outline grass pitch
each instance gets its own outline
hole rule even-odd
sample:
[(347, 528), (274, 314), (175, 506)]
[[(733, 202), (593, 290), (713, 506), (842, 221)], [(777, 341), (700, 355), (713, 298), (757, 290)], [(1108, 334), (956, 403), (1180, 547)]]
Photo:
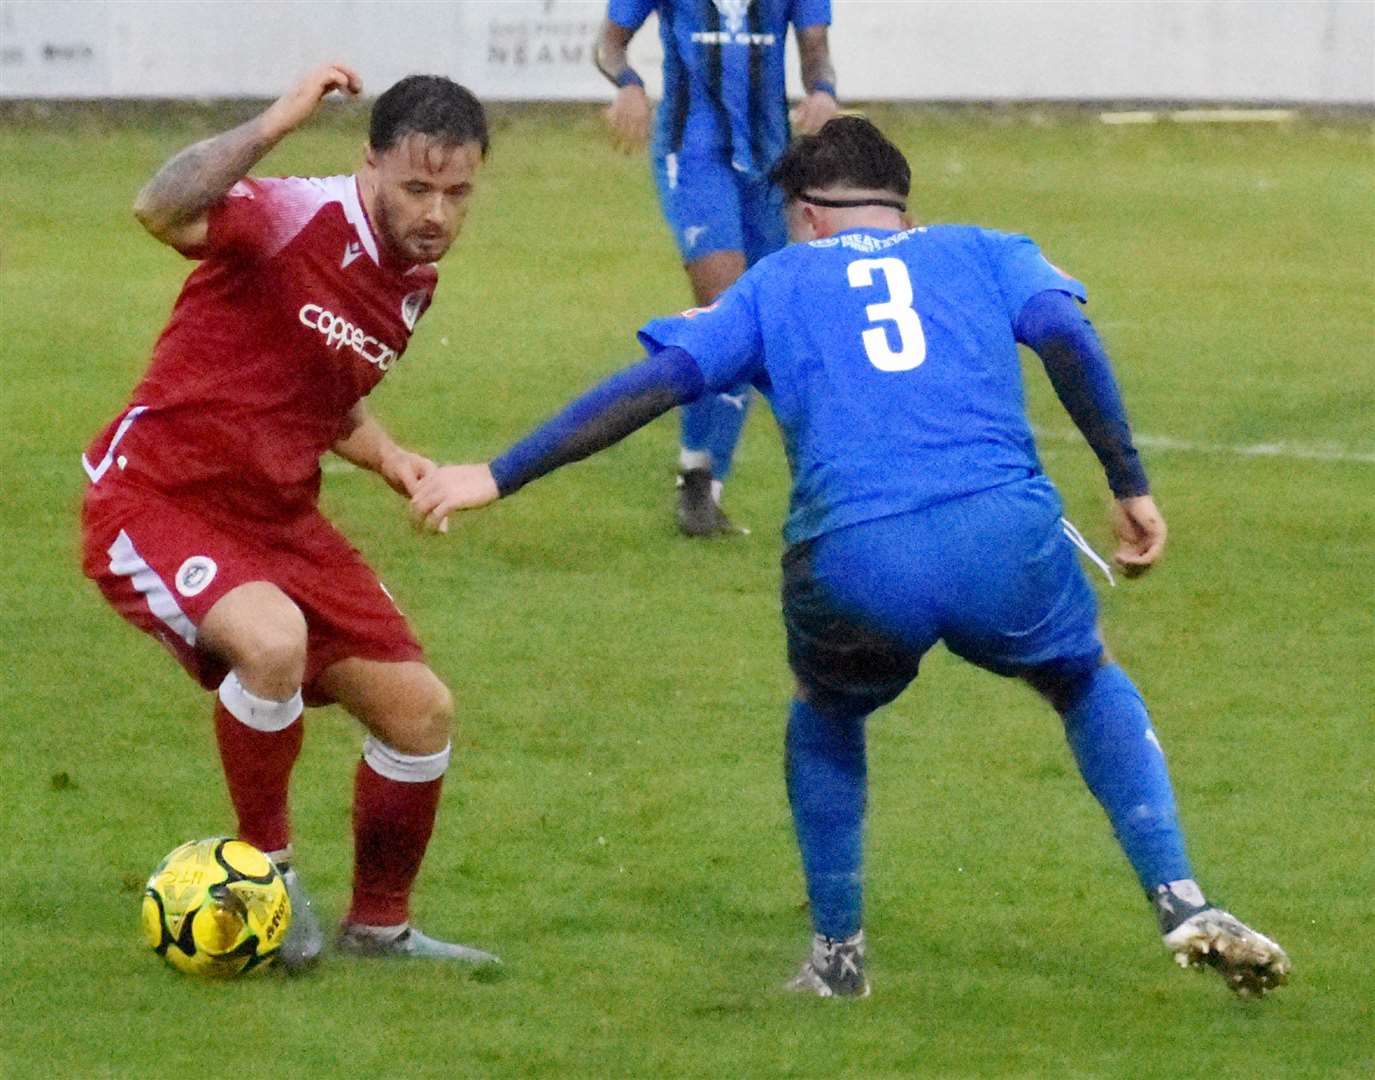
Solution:
[[(1025, 230), (1088, 286), (1173, 534), (1167, 561), (1145, 580), (1102, 592), (1108, 640), (1144, 691), (1169, 754), (1195, 861), (1204, 886), (1291, 951), (1295, 982), (1269, 1001), (1239, 1003), (1213, 978), (1174, 970), (1099, 811), (1079, 782), (1053, 716), (1028, 692), (935, 653), (917, 686), (872, 725), (868, 904), (874, 998), (861, 1004), (798, 1000), (775, 991), (801, 957), (808, 930), (780, 775), (783, 704), (789, 690), (776, 597), (785, 465), (765, 409), (749, 423), (728, 508), (755, 533), (743, 542), (689, 543), (670, 526), (675, 424), (668, 420), (434, 539), (413, 535), (394, 495), (363, 473), (331, 471), (324, 501), (405, 606), (460, 703), (459, 750), (416, 902), (419, 924), (502, 953), (503, 977), (332, 959), (311, 976), (206, 986), (175, 975), (144, 950), (137, 932), (138, 893), (153, 864), (179, 841), (230, 829), (204, 696), (155, 645), (118, 621), (77, 571), (75, 529), (82, 445), (125, 402), (188, 266), (141, 234), (127, 211), (135, 190), (169, 153), (230, 121), (183, 108), (170, 115), (0, 117), (3, 544), (0, 833), (1, 1073), (8, 1077), (166, 1077), (246, 1071), (284, 1077), (1365, 1077), (1375, 1072), (1375, 917), (1372, 585), (1375, 466), (1375, 174), (1369, 120), (1302, 120), (1284, 127), (1101, 127), (1087, 113), (881, 110), (876, 115), (913, 158), (918, 216)], [(375, 395), (374, 408), (403, 441), (443, 459), (488, 457), (581, 386), (635, 356), (631, 333), (646, 317), (685, 306), (687, 291), (642, 162), (612, 155), (591, 109), (500, 112), (483, 192), (407, 356)], [(348, 888), (348, 791), (360, 734), (343, 714), (313, 711), (293, 796), (301, 867), (327, 919), (338, 915)], [(1106, 546), (1102, 480), (1032, 362), (1028, 386), (1046, 462), (1086, 534)], [(327, 117), (277, 150), (261, 171), (323, 173), (351, 170), (365, 124), (361, 112)]]

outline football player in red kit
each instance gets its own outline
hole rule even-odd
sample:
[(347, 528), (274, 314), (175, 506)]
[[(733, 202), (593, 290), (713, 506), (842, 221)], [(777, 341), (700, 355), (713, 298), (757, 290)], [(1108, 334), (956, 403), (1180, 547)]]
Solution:
[(376, 575), (317, 508), (321, 456), (331, 450), (408, 496), (435, 464), (395, 442), (362, 401), (399, 359), (437, 284), (435, 266), (460, 231), (489, 142), (484, 111), (471, 92), (441, 76), (412, 76), (389, 88), (375, 103), (363, 162), (355, 175), (315, 179), (253, 179), (245, 175), (274, 145), (308, 119), (329, 93), (360, 94), (360, 77), (343, 64), (324, 64), (248, 123), (183, 150), (160, 169), (136, 198), (135, 216), (154, 237), (200, 263), (188, 278), (131, 401), (90, 446), (82, 459), (90, 482), (82, 513), (84, 570), (122, 617), (158, 638), (216, 698), (217, 741), (241, 838), (268, 852), (284, 871), (295, 913), (281, 956), (290, 969), (309, 965), (323, 949), (323, 935), (292, 862), (286, 798), (289, 778), (302, 741), (302, 706), (338, 702), (367, 729), (354, 788), (355, 867), (352, 898), (337, 945), (350, 953), (494, 962), (490, 953), (433, 939), (409, 926), (409, 896), (432, 830), (450, 752), (452, 695), (427, 665), (418, 641)]

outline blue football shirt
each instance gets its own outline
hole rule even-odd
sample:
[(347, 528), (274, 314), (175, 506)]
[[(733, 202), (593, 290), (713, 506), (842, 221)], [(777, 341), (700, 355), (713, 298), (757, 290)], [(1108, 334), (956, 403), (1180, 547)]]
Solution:
[(749, 380), (768, 398), (782, 433), (794, 483), (784, 539), (791, 544), (855, 523), (915, 510), (1037, 474), (1041, 471), (1025, 411), (1019, 356), (1012, 326), (1026, 301), (1038, 292), (1057, 289), (1085, 301), (1084, 286), (1050, 264), (1030, 238), (967, 226), (930, 226), (901, 231), (862, 229), (783, 249), (756, 264), (709, 308), (649, 322), (638, 335), (650, 352), (677, 345), (696, 359), (710, 392)]
[(685, 154), (726, 155), (737, 170), (750, 175), (763, 175), (788, 144), (790, 136), (785, 77), (785, 41), (789, 23), (798, 29), (831, 23), (830, 0), (609, 0), (608, 19), (630, 31), (638, 29), (651, 12), (658, 10), (664, 53), (664, 95), (656, 116), (654, 155)]

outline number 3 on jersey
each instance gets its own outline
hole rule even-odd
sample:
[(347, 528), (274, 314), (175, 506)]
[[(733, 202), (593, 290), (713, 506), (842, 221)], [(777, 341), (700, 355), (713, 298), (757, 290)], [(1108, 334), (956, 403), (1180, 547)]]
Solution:
[(898, 258), (857, 259), (848, 265), (848, 283), (855, 289), (875, 286), (875, 272), (880, 275), (887, 288), (889, 300), (867, 305), (864, 311), (871, 323), (883, 320), (891, 321), (897, 329), (898, 347), (895, 351), (891, 346), (887, 331), (882, 327), (872, 327), (863, 331), (861, 337), (867, 357), (874, 367), (884, 372), (899, 372), (914, 369), (926, 359), (926, 342), (920, 319), (913, 305), (914, 293), (907, 266)]

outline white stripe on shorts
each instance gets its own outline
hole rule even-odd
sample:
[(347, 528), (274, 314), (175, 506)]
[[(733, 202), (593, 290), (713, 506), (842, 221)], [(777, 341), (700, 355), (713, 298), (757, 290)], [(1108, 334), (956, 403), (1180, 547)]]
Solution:
[(1109, 563), (1096, 552), (1079, 531), (1068, 519), (1061, 517), (1062, 529), (1067, 538), (1095, 565), (1104, 573), (1111, 587), (1115, 587), (1115, 578)]
[(168, 587), (137, 551), (127, 533), (122, 530), (107, 551), (110, 557), (109, 570), (115, 575), (129, 577), (135, 590), (144, 596), (150, 610), (156, 616), (189, 645), (195, 646), (197, 638), (197, 628), (180, 608)]

